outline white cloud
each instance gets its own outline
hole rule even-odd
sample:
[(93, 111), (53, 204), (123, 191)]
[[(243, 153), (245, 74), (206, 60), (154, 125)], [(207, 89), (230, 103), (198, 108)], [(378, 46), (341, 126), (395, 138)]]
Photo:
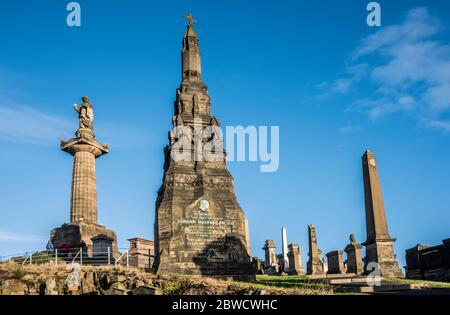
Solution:
[[(355, 67), (360, 68), (359, 75), (347, 76), (334, 80), (329, 86), (341, 82), (336, 91), (347, 92), (351, 91), (347, 80), (351, 81), (350, 86), (355, 87), (357, 83), (366, 83), (374, 92), (362, 99), (355, 100), (349, 109), (363, 112), (372, 120), (376, 120), (388, 115), (398, 112), (405, 112), (418, 122), (420, 126), (445, 129), (446, 123), (441, 117), (450, 111), (450, 45), (446, 42), (436, 39), (442, 29), (440, 21), (430, 15), (427, 8), (421, 7), (408, 12), (403, 22), (397, 25), (385, 26), (375, 33), (361, 40), (351, 56), (351, 64), (347, 69), (348, 73)], [(423, 123), (427, 121), (431, 123)]]
[(41, 242), (45, 240), (44, 238), (40, 236), (26, 235), (14, 233), (8, 232), (10, 231), (2, 230), (0, 228), (0, 241), (19, 242)]
[(343, 134), (347, 134), (355, 132), (362, 130), (363, 129), (359, 126), (355, 126), (349, 125), (350, 126), (346, 126), (339, 128), (339, 132)]
[(44, 112), (42, 112), (30, 107), (21, 105), (0, 105), (0, 140), (9, 142), (44, 145), (57, 143), (57, 141), (71, 134), (69, 129), (72, 123), (66, 121), (66, 120)]

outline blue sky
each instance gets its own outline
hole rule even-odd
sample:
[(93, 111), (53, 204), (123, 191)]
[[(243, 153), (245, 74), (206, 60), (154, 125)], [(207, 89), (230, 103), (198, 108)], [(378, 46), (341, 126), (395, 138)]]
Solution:
[(67, 27), (65, 6), (70, 1), (2, 1), (0, 14), (0, 255), (39, 249), (44, 246), (51, 229), (69, 220), (70, 185), (73, 157), (59, 150), (59, 139), (70, 139), (78, 125), (71, 104), (88, 94), (95, 107), (97, 139), (110, 145), (110, 154), (97, 160), (99, 222), (118, 232), (120, 247), (128, 247), (127, 238), (136, 237), (153, 238), (154, 203), (163, 175), (163, 151), (170, 127), (175, 92), (180, 80), (180, 57), (181, 41), (185, 28), (184, 14), (191, 12), (198, 21), (196, 28), (200, 37), (203, 62), (203, 79), (208, 84), (214, 113), (224, 125), (280, 125), (280, 169), (274, 173), (260, 173), (258, 162), (230, 162), (229, 167), (234, 177), (237, 197), (249, 220), (253, 254), (261, 257), (265, 239), (273, 239), (281, 251), (281, 226), (286, 225), (289, 242), (299, 242), (306, 262), (308, 223), (317, 227), (319, 247), (325, 252), (344, 248), (352, 232), (361, 243), (365, 240), (365, 230), (361, 156), (367, 147), (377, 154), (390, 232), (397, 240), (395, 247), (399, 259), (404, 266), (404, 250), (419, 243), (433, 245), (450, 236), (450, 168), (448, 164), (450, 151), (450, 3), (446, 1), (379, 1), (382, 7), (382, 28), (369, 28), (366, 23), (368, 1), (143, 1), (79, 1), (82, 8), (82, 27)]

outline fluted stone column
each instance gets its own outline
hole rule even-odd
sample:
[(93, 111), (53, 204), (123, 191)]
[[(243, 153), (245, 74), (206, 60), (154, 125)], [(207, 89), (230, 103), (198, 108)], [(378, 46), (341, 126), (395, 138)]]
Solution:
[(96, 178), (95, 159), (108, 152), (108, 146), (102, 144), (94, 139), (76, 138), (61, 144), (61, 149), (73, 155), (74, 161), (72, 183), (71, 208), (70, 213), (70, 223), (76, 223), (97, 224), (97, 201)]
[(62, 149), (74, 155), (74, 159), (72, 185), (70, 220), (71, 223), (76, 223), (81, 221), (90, 224), (97, 224), (97, 201), (96, 176), (95, 159), (108, 151), (103, 151), (96, 146), (91, 144), (73, 144), (65, 149)]

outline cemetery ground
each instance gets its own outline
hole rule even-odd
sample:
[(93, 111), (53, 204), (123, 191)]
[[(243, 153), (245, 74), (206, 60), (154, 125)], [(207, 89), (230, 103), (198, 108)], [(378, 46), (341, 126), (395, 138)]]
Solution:
[[(0, 264), (0, 295), (126, 295), (284, 295), (335, 295), (358, 294), (373, 294), (377, 292), (366, 292), (358, 289), (367, 286), (363, 284), (352, 287), (345, 283), (334, 282), (329, 279), (312, 279), (307, 276), (276, 276), (258, 275), (255, 282), (224, 281), (203, 277), (173, 276), (169, 277), (163, 277), (132, 268), (105, 266), (82, 266), (79, 275), (79, 283), (73, 283), (67, 282), (73, 275), (73, 270), (64, 263), (56, 265), (52, 263), (37, 265), (29, 265), (11, 262)], [(450, 283), (393, 278), (383, 280), (393, 286), (384, 293), (399, 293), (410, 292), (420, 294), (424, 292), (438, 292), (445, 294), (450, 294)]]

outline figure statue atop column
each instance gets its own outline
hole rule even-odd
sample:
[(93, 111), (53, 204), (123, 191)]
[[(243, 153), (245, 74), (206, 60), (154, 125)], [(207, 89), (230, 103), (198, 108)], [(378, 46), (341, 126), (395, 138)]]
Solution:
[(89, 256), (93, 253), (93, 243), (92, 238), (103, 235), (113, 239), (112, 251), (113, 255), (117, 256), (118, 252), (115, 232), (98, 223), (97, 194), (96, 163), (97, 158), (108, 153), (109, 149), (108, 145), (102, 144), (94, 138), (93, 124), (94, 118), (94, 113), (92, 104), (90, 104), (88, 96), (83, 96), (81, 105), (74, 104), (73, 107), (78, 114), (79, 122), (79, 127), (76, 133), (76, 137), (67, 141), (62, 141), (60, 145), (61, 150), (70, 154), (74, 157), (71, 189), (70, 208), (70, 222), (52, 230), (51, 233), (51, 239), (55, 247), (59, 249), (65, 244), (71, 248), (76, 248), (82, 240), (87, 244)]
[(82, 103), (79, 107), (76, 103), (72, 106), (78, 114), (79, 122), (79, 128), (76, 133), (76, 136), (80, 138), (94, 138), (94, 129), (93, 125), (94, 121), (94, 114), (93, 105), (89, 103), (89, 98), (86, 96), (82, 96)]

